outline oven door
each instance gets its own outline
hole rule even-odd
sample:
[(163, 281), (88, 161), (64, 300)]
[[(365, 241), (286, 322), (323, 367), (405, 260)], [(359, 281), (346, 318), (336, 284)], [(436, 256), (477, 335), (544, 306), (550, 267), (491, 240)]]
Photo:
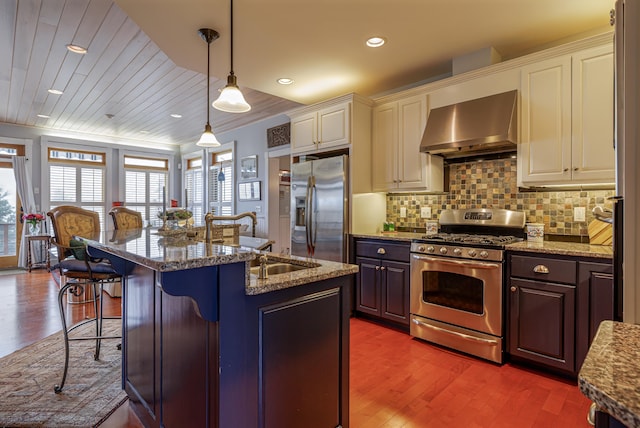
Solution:
[(496, 336), (502, 336), (502, 263), (435, 257), (412, 253), (411, 257), (410, 304), (411, 313), (426, 318)]

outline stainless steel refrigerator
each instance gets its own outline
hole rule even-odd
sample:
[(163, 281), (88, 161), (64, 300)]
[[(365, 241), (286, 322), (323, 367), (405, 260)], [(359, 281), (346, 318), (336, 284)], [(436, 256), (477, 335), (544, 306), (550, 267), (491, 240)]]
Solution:
[(342, 262), (346, 261), (346, 253), (348, 214), (348, 192), (347, 185), (348, 159), (346, 155), (321, 159), (298, 163), (291, 166), (291, 254), (299, 256)]

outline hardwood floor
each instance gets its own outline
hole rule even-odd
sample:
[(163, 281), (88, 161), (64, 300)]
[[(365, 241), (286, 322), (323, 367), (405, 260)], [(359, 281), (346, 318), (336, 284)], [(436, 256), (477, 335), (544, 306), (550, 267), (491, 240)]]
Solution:
[[(507, 364), (501, 366), (463, 355), (412, 338), (404, 333), (360, 319), (351, 319), (350, 423), (352, 428), (484, 427), (588, 427), (586, 417), (590, 402), (581, 394), (574, 382)], [(4, 330), (0, 338), (0, 358), (61, 329), (57, 304), (57, 285), (50, 274), (42, 269), (12, 276), (0, 273), (0, 324)], [(130, 427), (139, 428), (143, 425), (125, 403), (102, 424), (102, 428)], [(92, 315), (91, 305), (66, 305), (67, 315), (76, 320)], [(105, 296), (106, 311), (110, 314), (120, 314), (120, 300)]]

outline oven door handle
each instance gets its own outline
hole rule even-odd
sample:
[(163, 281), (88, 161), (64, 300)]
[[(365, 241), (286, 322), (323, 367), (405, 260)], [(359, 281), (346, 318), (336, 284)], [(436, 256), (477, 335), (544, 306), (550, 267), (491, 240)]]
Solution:
[(465, 261), (452, 259), (431, 257), (414, 254), (412, 254), (413, 260), (435, 262), (447, 265), (451, 265), (460, 266), (470, 267), (478, 269), (488, 269), (501, 268), (501, 265), (493, 263), (488, 262), (472, 261)]
[(493, 346), (498, 346), (498, 341), (490, 339), (479, 338), (466, 334), (445, 329), (423, 322), (416, 319), (412, 317), (412, 322), (417, 325), (423, 326), (439, 332), (444, 333), (451, 335), (473, 342), (479, 342)]

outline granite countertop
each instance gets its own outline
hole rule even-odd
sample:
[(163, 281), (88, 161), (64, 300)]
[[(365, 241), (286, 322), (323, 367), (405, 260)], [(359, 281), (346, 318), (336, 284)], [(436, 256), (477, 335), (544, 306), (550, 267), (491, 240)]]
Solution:
[[(160, 272), (175, 271), (242, 262), (247, 262), (246, 275), (246, 295), (255, 295), (351, 274), (357, 273), (359, 266), (309, 258), (279, 255), (274, 253), (260, 253), (255, 247), (259, 248), (269, 241), (265, 239), (240, 237), (240, 245), (207, 244), (180, 238), (159, 235), (157, 229), (146, 228), (122, 231), (105, 231), (96, 239), (85, 239), (87, 245)], [(256, 275), (250, 273), (250, 263), (259, 254), (265, 254), (271, 260), (307, 266), (310, 268), (271, 276), (266, 279), (258, 279)]]
[(85, 239), (88, 245), (160, 272), (172, 271), (197, 268), (253, 260), (256, 256), (256, 249), (246, 246), (232, 246), (192, 241), (176, 236), (164, 236), (159, 234), (158, 229), (145, 228), (141, 229), (104, 231), (96, 239)]
[(420, 239), (424, 238), (425, 233), (401, 232), (379, 232), (375, 233), (370, 233), (352, 234), (353, 238), (364, 239), (377, 239), (395, 241), (402, 241), (409, 242), (413, 239)]
[(276, 274), (271, 274), (265, 279), (258, 279), (258, 275), (250, 272), (250, 262), (247, 263), (247, 280), (246, 295), (255, 295), (328, 279), (357, 273), (359, 268), (355, 265), (317, 259), (278, 255), (274, 253), (266, 253), (269, 261), (289, 263), (306, 266), (310, 268), (286, 273)]
[(582, 393), (599, 407), (629, 427), (640, 427), (640, 325), (610, 321), (602, 321), (578, 376), (579, 387)]
[(583, 257), (590, 257), (608, 259), (613, 259), (613, 250), (612, 246), (600, 245), (592, 245), (584, 243), (563, 242), (555, 241), (532, 242), (526, 240), (505, 246), (507, 250), (561, 255)]

